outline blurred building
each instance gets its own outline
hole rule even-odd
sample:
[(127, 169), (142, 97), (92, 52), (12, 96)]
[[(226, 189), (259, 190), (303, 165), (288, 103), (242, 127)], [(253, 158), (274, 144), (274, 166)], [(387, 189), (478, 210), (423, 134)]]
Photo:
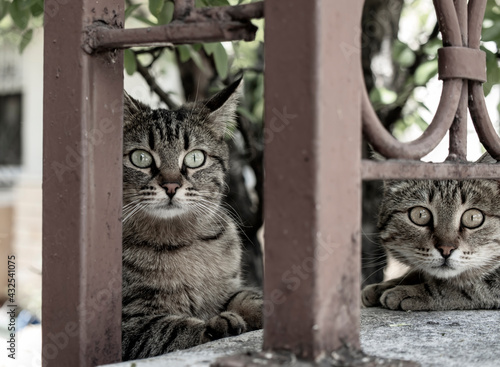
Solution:
[(19, 304), (38, 313), (41, 303), (41, 258), (42, 224), (42, 131), (43, 53), (42, 31), (35, 32), (32, 43), (20, 55), (17, 44), (12, 44), (7, 38), (0, 40), (0, 212), (0, 266), (1, 296), (5, 295), (7, 275), (7, 254), (16, 255), (16, 294)]

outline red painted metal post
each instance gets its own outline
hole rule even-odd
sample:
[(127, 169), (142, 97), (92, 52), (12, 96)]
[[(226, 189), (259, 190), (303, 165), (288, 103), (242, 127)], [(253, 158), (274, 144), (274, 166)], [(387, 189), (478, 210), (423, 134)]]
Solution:
[(90, 57), (81, 47), (86, 27), (96, 20), (102, 20), (115, 27), (122, 25), (124, 5), (123, 0), (73, 0), (61, 2), (45, 2), (44, 99), (43, 253), (42, 366), (83, 367), (119, 361), (121, 357), (121, 229), (122, 170), (121, 159), (122, 154), (123, 68), (121, 52), (104, 52)]
[(361, 132), (360, 27), (363, 0), (311, 0), (265, 1), (266, 27), (266, 116), (267, 142), (265, 156), (266, 183), (265, 210), (265, 309), (264, 350), (288, 350), (305, 359), (315, 359), (347, 345), (359, 348), (360, 271), (361, 173)]

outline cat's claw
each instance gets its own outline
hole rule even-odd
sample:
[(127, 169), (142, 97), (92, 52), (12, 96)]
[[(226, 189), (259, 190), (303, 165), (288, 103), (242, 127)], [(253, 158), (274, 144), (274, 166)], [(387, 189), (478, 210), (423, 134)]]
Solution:
[(202, 335), (202, 343), (204, 343), (226, 337), (239, 335), (245, 332), (247, 328), (245, 322), (241, 316), (234, 312), (226, 311), (216, 316), (211, 318), (207, 323), (204, 331)]

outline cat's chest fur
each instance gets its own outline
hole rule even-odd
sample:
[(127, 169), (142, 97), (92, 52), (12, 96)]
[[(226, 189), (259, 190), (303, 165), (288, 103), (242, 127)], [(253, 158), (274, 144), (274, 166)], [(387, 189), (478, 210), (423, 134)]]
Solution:
[(230, 231), (221, 238), (205, 241), (194, 237), (191, 241), (184, 240), (184, 245), (174, 249), (162, 249), (143, 242), (135, 243), (124, 243), (124, 281), (126, 297), (134, 298), (127, 293), (135, 293), (142, 296), (137, 301), (131, 300), (129, 307), (140, 309), (146, 308), (152, 313), (162, 313), (181, 314), (198, 317), (203, 319), (219, 312), (221, 305), (240, 284), (239, 267), (240, 250), (238, 241), (233, 237), (236, 233)]

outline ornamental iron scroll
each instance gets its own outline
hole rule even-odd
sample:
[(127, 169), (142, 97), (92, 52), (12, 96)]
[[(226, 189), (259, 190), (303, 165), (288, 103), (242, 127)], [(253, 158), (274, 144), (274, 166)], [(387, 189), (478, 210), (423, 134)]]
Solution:
[[(411, 159), (419, 159), (433, 150), (444, 137), (447, 131), (450, 131), (450, 153), (446, 161), (465, 162), (467, 138), (466, 130), (467, 102), (475, 128), (482, 144), (493, 158), (500, 161), (500, 140), (489, 118), (486, 108), (482, 84), (486, 79), (486, 60), (485, 53), (479, 49), (482, 24), (487, 0), (476, 0), (467, 2), (467, 0), (433, 0), (443, 41), (443, 48), (438, 50), (438, 71), (439, 79), (443, 80), (443, 89), (437, 111), (430, 125), (418, 139), (407, 143), (399, 142), (383, 127), (375, 113), (365, 89), (362, 96), (362, 109), (363, 131), (365, 138), (379, 153), (388, 158)], [(438, 176), (463, 178), (473, 175), (472, 171), (467, 172), (450, 166), (443, 169), (441, 173), (434, 172), (436, 167), (426, 171), (428, 178)], [(373, 176), (367, 172), (363, 173), (364, 178), (388, 178), (388, 176), (400, 176), (395, 171), (403, 166), (392, 163), (395, 173), (375, 174), (371, 162), (365, 162), (364, 171), (372, 169)], [(483, 171), (475, 169), (474, 174), (486, 177), (499, 176), (498, 169), (492, 170), (485, 167)]]

